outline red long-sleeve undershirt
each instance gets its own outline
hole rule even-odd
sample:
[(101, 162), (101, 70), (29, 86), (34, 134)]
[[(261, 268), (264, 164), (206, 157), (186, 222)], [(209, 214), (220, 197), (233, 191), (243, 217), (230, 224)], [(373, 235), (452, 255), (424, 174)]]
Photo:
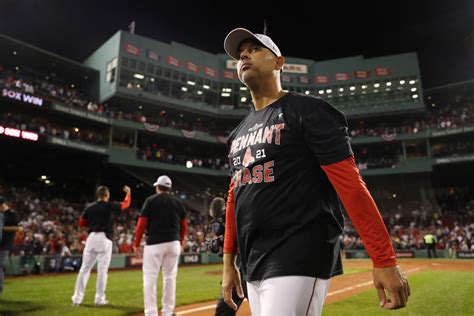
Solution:
[(135, 247), (139, 247), (141, 242), (142, 237), (148, 225), (148, 217), (146, 217), (140, 216), (137, 223), (136, 228), (136, 233), (134, 245)]
[(394, 250), (392, 246), (391, 239), (376, 205), (363, 180), (355, 163), (354, 155), (342, 161), (321, 167), (328, 177), (339, 196), (351, 220), (364, 243), (364, 245), (376, 268), (381, 268), (395, 266), (397, 262)]
[[(359, 173), (355, 163), (354, 157), (352, 156), (340, 162), (324, 166), (321, 166), (341, 199), (344, 206), (356, 229), (362, 238), (366, 249), (372, 259), (375, 267), (380, 268), (393, 266), (397, 264), (395, 253), (392, 246), (390, 237), (376, 205)], [(226, 228), (224, 242), (224, 253), (237, 253), (236, 227), (235, 224), (234, 183), (231, 181), (227, 202), (226, 215)]]
[(128, 192), (125, 197), (123, 201), (121, 203), (121, 209), (122, 211), (126, 209), (130, 206), (131, 202), (131, 194), (132, 193)]
[[(142, 237), (148, 225), (148, 217), (146, 217), (140, 216), (136, 226), (136, 233), (134, 245), (135, 247), (139, 247), (141, 242)], [(180, 223), (181, 227), (180, 234), (181, 239), (180, 241), (181, 245), (183, 245), (187, 230), (188, 225), (187, 218), (183, 218)]]
[(79, 226), (82, 227), (87, 227), (88, 225), (88, 223), (81, 215), (79, 221)]
[(187, 218), (183, 218), (181, 221), (181, 229), (180, 234), (181, 238), (180, 242), (182, 246), (184, 243), (185, 238), (187, 231), (188, 223)]
[(228, 194), (226, 206), (226, 226), (224, 238), (224, 242), (223, 253), (238, 253), (236, 230), (235, 215), (234, 190), (234, 182), (232, 177), (229, 189)]

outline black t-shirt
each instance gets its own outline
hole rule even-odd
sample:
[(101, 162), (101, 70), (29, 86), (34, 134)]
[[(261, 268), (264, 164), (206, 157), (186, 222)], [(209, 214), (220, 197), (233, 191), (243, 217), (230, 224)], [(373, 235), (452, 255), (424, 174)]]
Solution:
[(181, 239), (180, 233), (181, 231), (181, 220), (186, 218), (186, 211), (183, 203), (175, 197), (167, 193), (159, 193), (148, 197), (145, 201), (141, 211), (140, 216), (148, 218), (148, 223), (146, 235), (146, 244), (150, 245), (179, 240)]
[(336, 192), (320, 166), (338, 162), (353, 155), (347, 132), (347, 121), (342, 113), (320, 98), (293, 93), (289, 93), (260, 111), (252, 111), (236, 128), (229, 136), (229, 156), (234, 182), (235, 211), (238, 241), (243, 268), (244, 279), (248, 281), (264, 279), (277, 276), (294, 275), (327, 278), (343, 273), (339, 250), (339, 238), (343, 228), (342, 207)]
[[(5, 232), (4, 230), (3, 234), (2, 239), (0, 242), (0, 250), (7, 250), (11, 251), (13, 249), (13, 245), (16, 232)], [(19, 224), (19, 219), (18, 215), (14, 210), (10, 209), (9, 209), (4, 212), (4, 227), (7, 226), (18, 226)]]
[(115, 216), (119, 215), (121, 210), (121, 206), (120, 202), (108, 201), (110, 202), (101, 201), (97, 201), (87, 205), (83, 213), (82, 217), (88, 222), (89, 232), (105, 232), (107, 238), (112, 240), (113, 234), (113, 225)]

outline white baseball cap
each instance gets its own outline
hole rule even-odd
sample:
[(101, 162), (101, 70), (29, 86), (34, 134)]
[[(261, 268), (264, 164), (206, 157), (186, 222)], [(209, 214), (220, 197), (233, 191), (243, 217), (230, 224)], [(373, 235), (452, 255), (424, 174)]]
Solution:
[(172, 182), (170, 178), (166, 175), (161, 175), (153, 185), (154, 186), (161, 186), (169, 188), (173, 187), (172, 186)]
[(228, 55), (237, 60), (239, 59), (238, 51), (241, 43), (245, 40), (250, 39), (254, 39), (261, 43), (265, 47), (271, 51), (278, 57), (282, 55), (278, 46), (274, 43), (272, 39), (266, 35), (262, 34), (255, 34), (248, 30), (244, 28), (236, 28), (228, 33), (224, 41), (224, 48)]

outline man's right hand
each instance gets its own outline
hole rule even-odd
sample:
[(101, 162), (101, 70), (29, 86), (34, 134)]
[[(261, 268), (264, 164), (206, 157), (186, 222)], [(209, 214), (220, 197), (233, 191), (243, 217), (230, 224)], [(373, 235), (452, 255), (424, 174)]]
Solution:
[[(223, 297), (226, 304), (234, 310), (237, 310), (238, 307), (232, 298), (232, 292), (235, 287), (235, 289), (237, 294), (240, 298), (244, 298), (243, 290), (241, 283), (241, 279), (239, 271), (235, 265), (232, 260), (224, 260), (223, 276), (222, 285)], [(233, 255), (225, 253), (224, 257), (228, 256), (232, 256), (233, 260)], [(230, 261), (232, 262), (225, 262)]]
[(136, 247), (138, 246), (134, 246), (132, 247), (134, 252), (134, 253), (136, 257), (141, 258), (142, 256), (142, 247), (140, 246)]

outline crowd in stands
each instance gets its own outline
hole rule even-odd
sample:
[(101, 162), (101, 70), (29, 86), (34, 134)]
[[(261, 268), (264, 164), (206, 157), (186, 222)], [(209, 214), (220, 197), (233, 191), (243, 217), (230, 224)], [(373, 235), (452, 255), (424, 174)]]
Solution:
[[(427, 203), (423, 204), (417, 201), (411, 201), (403, 204), (399, 204), (393, 209), (388, 209), (382, 210), (382, 216), (391, 236), (393, 245), (396, 250), (414, 250), (425, 249), (424, 236), (429, 233), (435, 236), (437, 250), (447, 250), (450, 257), (454, 257), (456, 251), (474, 251), (474, 198), (471, 196), (463, 196), (456, 194), (449, 194), (437, 198), (437, 203)], [(349, 221), (345, 224), (344, 234), (342, 241), (345, 249), (364, 249), (363, 242)]]
[(3, 69), (0, 65), (0, 87), (2, 88), (14, 90), (42, 97), (53, 102), (57, 102), (73, 106), (98, 113), (108, 113), (107, 104), (99, 105), (87, 100), (85, 96), (75, 88), (65, 84), (61, 84), (57, 82), (53, 82), (53, 79), (48, 76), (41, 78), (33, 76), (27, 76), (19, 75), (9, 70)]
[(354, 138), (360, 136), (380, 136), (390, 138), (390, 136), (398, 134), (414, 134), (431, 129), (452, 129), (474, 124), (474, 101), (470, 96), (453, 96), (452, 102), (448, 102), (436, 105), (430, 101), (427, 105), (427, 118), (414, 118), (410, 120), (406, 120), (401, 123), (397, 122), (391, 124), (386, 122), (381, 122), (369, 123), (362, 120), (356, 120), (349, 122), (350, 136)]
[(433, 146), (432, 154), (434, 158), (435, 157), (457, 156), (474, 153), (474, 141), (457, 141), (459, 142), (447, 143), (437, 144)]
[(155, 115), (145, 115), (142, 109), (131, 112), (106, 103), (100, 104), (89, 100), (78, 90), (67, 85), (56, 83), (49, 79), (26, 77), (20, 76), (11, 71), (0, 68), (0, 88), (13, 89), (22, 92), (42, 97), (52, 102), (56, 102), (87, 111), (114, 119), (132, 121), (140, 123), (149, 123), (157, 125), (161, 127), (168, 127), (176, 129), (192, 130), (206, 132), (212, 135), (221, 136), (227, 135), (233, 128), (232, 124), (225, 127), (219, 126), (213, 121), (204, 123), (200, 120), (186, 120), (180, 117), (170, 117), (164, 109)]
[[(155, 115), (146, 115), (141, 108), (132, 112), (121, 109), (107, 103), (99, 104), (89, 100), (77, 89), (67, 85), (54, 82), (49, 77), (43, 78), (23, 76), (0, 67), (0, 87), (19, 90), (28, 93), (37, 95), (78, 108), (107, 116), (114, 119), (129, 120), (141, 123), (149, 123), (171, 128), (206, 132), (218, 136), (226, 136), (233, 129), (234, 125), (219, 126), (213, 121), (204, 123), (199, 120), (188, 120), (181, 117), (169, 117), (164, 110)], [(406, 121), (401, 124), (378, 123), (365, 123), (364, 120), (351, 121), (349, 125), (351, 137), (366, 136), (388, 136), (396, 134), (415, 134), (428, 129), (447, 129), (461, 127), (467, 125), (474, 124), (474, 102), (468, 97), (456, 96), (451, 103), (440, 104), (433, 106), (428, 105), (427, 117)]]
[(189, 161), (191, 162), (193, 167), (197, 167), (214, 169), (219, 170), (229, 170), (228, 157), (203, 157), (197, 158), (192, 155), (188, 154), (173, 154), (171, 151), (164, 148), (161, 148), (155, 145), (149, 145), (145, 148), (140, 148), (137, 154), (139, 159), (150, 161), (160, 161), (175, 164), (185, 165)]
[(389, 124), (385, 122), (380, 122), (368, 124), (362, 120), (349, 122), (350, 136), (354, 138), (360, 136), (380, 136), (390, 139), (390, 136), (400, 134), (414, 134), (431, 129), (452, 129), (474, 124), (474, 102), (460, 99), (455, 105), (449, 104), (441, 105), (434, 107), (428, 107), (428, 117), (425, 119), (414, 119), (411, 121), (406, 121), (399, 124)]
[(451, 102), (437, 105), (434, 103), (430, 106), (428, 103), (429, 114), (428, 123), (432, 128), (443, 129), (457, 128), (469, 125), (474, 124), (474, 100), (467, 96), (457, 95)]
[(430, 127), (425, 121), (415, 120), (412, 122), (404, 122), (401, 124), (396, 124), (378, 123), (373, 126), (369, 127), (365, 126), (363, 119), (358, 121), (350, 122), (349, 124), (350, 132), (350, 136), (353, 138), (360, 136), (370, 136), (368, 137), (380, 136), (389, 138), (393, 135), (402, 134), (415, 134), (426, 130)]
[[(82, 254), (88, 234), (87, 228), (81, 227), (77, 224), (85, 203), (69, 202), (63, 199), (49, 196), (45, 198), (41, 192), (23, 187), (16, 187), (1, 185), (0, 194), (9, 197), (9, 204), (20, 216), (22, 230), (16, 234), (12, 255), (21, 256), (22, 263), (38, 255), (48, 255), (62, 257), (69, 257)], [(431, 233), (436, 237), (438, 250), (448, 250), (450, 255), (462, 250), (474, 250), (474, 200), (473, 196), (454, 193), (450, 193), (438, 197), (437, 202), (422, 204), (416, 201), (407, 202), (402, 205), (398, 204), (392, 209), (382, 209), (382, 215), (391, 235), (394, 247), (398, 250), (405, 250), (424, 249), (423, 235)], [(188, 215), (189, 220), (188, 231), (183, 251), (193, 253), (208, 252), (207, 246), (215, 234), (208, 228), (210, 220), (207, 214), (189, 210)], [(132, 244), (135, 237), (135, 227), (139, 212), (138, 207), (130, 207), (115, 219), (113, 246), (113, 253), (128, 254), (133, 254)], [(348, 218), (346, 223), (342, 240), (345, 249), (363, 249), (363, 243)]]
[(26, 130), (31, 132), (35, 132), (41, 135), (58, 137), (67, 140), (71, 140), (84, 142), (102, 146), (107, 145), (107, 138), (104, 134), (97, 131), (75, 127), (64, 123), (60, 124), (56, 123), (52, 123), (49, 119), (43, 118), (38, 116), (34, 117), (21, 113), (4, 112), (6, 113), (0, 113), (0, 123), (4, 126), (16, 128), (22, 130)]
[[(4, 186), (0, 187), (0, 194), (9, 197), (8, 205), (18, 213), (21, 220), (20, 225), (23, 229), (16, 234), (12, 255), (18, 255), (22, 257), (29, 257), (39, 255), (58, 255), (65, 257), (82, 254), (88, 234), (87, 229), (78, 225), (79, 217), (87, 203), (72, 203), (60, 198), (51, 197), (47, 198), (42, 197), (40, 192), (23, 187)], [(139, 212), (139, 208), (131, 207), (124, 211), (115, 219), (114, 226), (113, 253), (129, 254), (133, 253), (132, 244), (135, 237), (135, 227)], [(205, 236), (208, 220), (207, 216), (190, 209), (188, 213), (189, 225), (188, 233), (184, 247), (184, 252), (196, 252), (207, 251), (206, 242), (213, 236)]]
[(354, 148), (355, 157), (359, 170), (371, 169), (382, 168), (395, 168), (400, 158), (400, 153), (397, 152), (397, 147), (393, 146), (380, 146), (368, 148), (369, 147), (359, 147)]
[[(49, 77), (30, 76), (4, 69), (0, 67), (0, 87), (17, 90), (44, 97), (57, 102), (116, 119), (127, 120), (188, 131), (203, 131), (219, 136), (226, 136), (233, 126), (218, 126), (215, 121), (205, 122), (198, 120), (190, 120), (184, 117), (168, 115), (164, 110), (151, 117), (145, 115), (142, 109), (130, 112), (105, 104), (98, 104), (88, 100), (76, 87), (59, 83)], [(467, 96), (455, 96), (451, 103), (428, 105), (427, 118), (415, 117), (411, 119), (406, 119), (400, 124), (395, 121), (387, 122), (356, 120), (349, 122), (349, 132), (352, 138), (356, 138), (360, 136), (379, 136), (387, 140), (392, 140), (397, 134), (414, 134), (431, 129), (453, 129), (474, 123), (474, 102)], [(104, 146), (108, 144), (107, 133), (102, 133), (95, 131), (53, 123), (38, 117), (32, 118), (17, 114), (5, 113), (0, 116), (1, 123), (8, 124), (13, 123), (15, 127), (65, 139), (75, 140)], [(189, 159), (189, 155), (170, 154), (171, 150), (146, 145), (139, 147), (137, 154), (139, 159), (153, 161), (162, 161), (175, 164), (185, 164), (188, 160), (192, 160), (193, 166), (215, 169), (226, 169), (228, 162), (225, 157), (193, 157)], [(365, 148), (358, 148), (356, 156), (359, 169), (396, 168), (399, 164), (401, 156), (399, 152), (379, 153), (371, 147), (369, 151)], [(473, 142), (458, 142), (456, 143), (435, 145), (433, 149), (433, 157), (439, 157), (455, 154), (466, 154), (474, 152)], [(132, 148), (134, 144), (134, 135), (125, 135), (120, 140), (114, 133), (113, 146), (118, 146)]]

